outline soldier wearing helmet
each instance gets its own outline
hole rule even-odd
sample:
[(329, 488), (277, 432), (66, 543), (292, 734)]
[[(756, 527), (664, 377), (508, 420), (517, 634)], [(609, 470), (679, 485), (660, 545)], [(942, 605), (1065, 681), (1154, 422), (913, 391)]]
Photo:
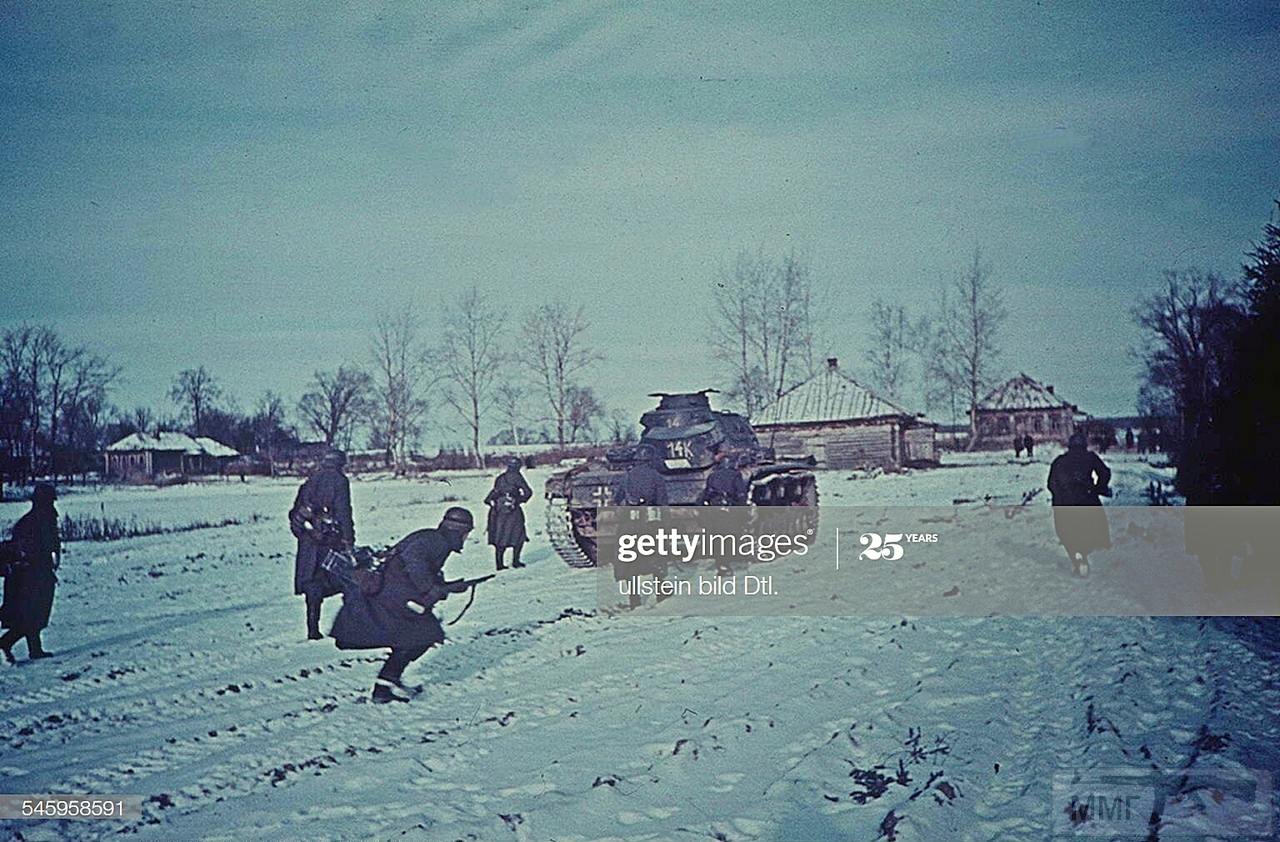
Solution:
[(613, 501), (615, 505), (640, 506), (664, 506), (668, 504), (668, 494), (665, 479), (655, 466), (658, 456), (656, 449), (650, 443), (641, 443), (634, 451), (635, 461), (615, 488)]
[(442, 570), (449, 556), (461, 550), (474, 525), (473, 517), (467, 509), (455, 506), (446, 511), (437, 527), (413, 531), (394, 546), (384, 565), (382, 584), (376, 593), (366, 593), (357, 588), (349, 588), (344, 594), (343, 604), (330, 633), (340, 649), (390, 648), (391, 652), (378, 674), (372, 693), (373, 703), (406, 701), (421, 692), (422, 687), (403, 684), (403, 672), (408, 666), (445, 638), (443, 627), (433, 611), (434, 606), (450, 594), (465, 591), (472, 583), (465, 580), (447, 581)]
[[(340, 592), (339, 585), (320, 564), (327, 549), (350, 550), (355, 541), (349, 481), (342, 470), (346, 460), (343, 451), (330, 449), (321, 457), (319, 469), (300, 486), (289, 516), (291, 528), (298, 542), (295, 560), (295, 593), (305, 597), (307, 634), (309, 640), (322, 640), (319, 624), (323, 599)], [(323, 523), (324, 529), (313, 528)]]
[(520, 472), (522, 465), (520, 458), (512, 457), (506, 461), (506, 471), (498, 476), (484, 501), (488, 505), (487, 528), (488, 543), (494, 547), (495, 566), (497, 570), (505, 570), (504, 556), (507, 548), (512, 550), (512, 568), (524, 567), (521, 557), (522, 546), (528, 539), (522, 506), (532, 497), (533, 492)]

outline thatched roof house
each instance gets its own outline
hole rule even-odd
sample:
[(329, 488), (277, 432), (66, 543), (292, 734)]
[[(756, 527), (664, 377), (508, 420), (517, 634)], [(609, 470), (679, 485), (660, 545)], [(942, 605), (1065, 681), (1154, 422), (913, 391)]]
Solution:
[(1014, 437), (1030, 435), (1036, 443), (1052, 441), (1064, 443), (1075, 428), (1075, 417), (1079, 410), (1075, 405), (1057, 395), (1053, 386), (1041, 383), (1024, 373), (1020, 373), (987, 394), (977, 405), (977, 423), (979, 446), (993, 448), (1012, 448)]
[(133, 433), (108, 446), (104, 454), (105, 475), (109, 478), (127, 480), (148, 480), (162, 476), (183, 476), (201, 474), (219, 473), (225, 464), (240, 455), (236, 450), (209, 437), (195, 437), (179, 432), (160, 432), (156, 433)]
[(840, 469), (874, 467), (894, 469), (907, 465), (937, 462), (934, 423), (865, 387), (840, 369), (836, 358), (830, 358), (820, 372), (789, 390), (757, 413), (751, 420), (763, 444), (774, 447), (780, 457), (814, 457), (820, 466)]

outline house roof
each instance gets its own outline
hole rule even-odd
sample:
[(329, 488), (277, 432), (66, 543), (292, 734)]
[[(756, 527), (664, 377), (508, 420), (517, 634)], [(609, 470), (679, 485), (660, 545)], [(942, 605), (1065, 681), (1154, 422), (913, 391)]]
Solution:
[(230, 457), (240, 455), (236, 450), (209, 437), (194, 437), (178, 432), (160, 432), (156, 433), (133, 433), (106, 447), (107, 452), (125, 452), (148, 451), (178, 452), (195, 456)]
[(752, 424), (757, 426), (768, 425), (832, 422), (896, 416), (916, 419), (921, 416), (873, 392), (839, 369), (835, 359), (829, 359), (822, 371), (785, 392), (777, 399), (760, 410), (752, 420)]
[(979, 410), (1057, 409), (1065, 408), (1075, 409), (1074, 405), (1054, 393), (1053, 387), (1040, 383), (1023, 372), (992, 390), (978, 404)]

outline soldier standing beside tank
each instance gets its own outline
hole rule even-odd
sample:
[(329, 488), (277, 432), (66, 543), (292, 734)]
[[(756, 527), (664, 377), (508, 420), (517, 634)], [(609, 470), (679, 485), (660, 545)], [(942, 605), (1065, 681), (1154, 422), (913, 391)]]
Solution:
[(714, 465), (706, 480), (705, 486), (699, 501), (700, 505), (723, 506), (744, 506), (748, 503), (749, 486), (736, 464), (736, 459), (723, 451), (717, 451), (714, 456)]
[[(299, 489), (289, 517), (292, 530), (298, 542), (295, 564), (295, 593), (305, 597), (307, 634), (309, 640), (323, 639), (319, 626), (322, 602), (325, 598), (340, 593), (340, 585), (320, 564), (327, 549), (350, 550), (355, 542), (349, 480), (342, 471), (346, 457), (340, 450), (329, 450), (322, 456), (320, 468)], [(336, 534), (314, 533), (303, 528), (300, 517), (305, 508), (314, 518), (324, 517), (336, 528)]]
[(654, 466), (657, 459), (657, 452), (651, 444), (643, 443), (638, 446), (635, 451), (636, 462), (628, 470), (614, 490), (614, 504), (628, 506), (666, 506), (668, 502), (668, 494), (665, 479)]
[(56, 572), (60, 562), (61, 554), (58, 514), (54, 505), (56, 493), (52, 485), (40, 483), (33, 489), (31, 509), (13, 526), (12, 537), (20, 561), (5, 577), (4, 603), (0, 608), (0, 625), (9, 630), (0, 639), (0, 648), (6, 661), (14, 663), (11, 647), (21, 638), (26, 638), (29, 659), (34, 660), (51, 656), (42, 647), (40, 634), (49, 621), (57, 581)]
[(1111, 472), (1098, 456), (1087, 449), (1087, 437), (1081, 429), (1070, 435), (1067, 451), (1053, 460), (1046, 484), (1052, 496), (1055, 531), (1071, 559), (1074, 573), (1083, 577), (1089, 574), (1088, 554), (1094, 550), (1110, 548), (1111, 544), (1107, 519), (1099, 496), (1111, 496), (1109, 485)]
[(391, 648), (390, 654), (379, 672), (370, 699), (377, 704), (396, 701), (405, 702), (422, 691), (421, 685), (404, 685), (403, 670), (433, 646), (444, 641), (445, 633), (432, 608), (451, 593), (459, 593), (473, 586), (474, 582), (465, 580), (445, 581), (443, 568), (448, 556), (461, 550), (473, 526), (472, 514), (462, 507), (450, 507), (437, 527), (412, 532), (394, 546), (384, 565), (382, 582), (376, 593), (366, 594), (358, 588), (348, 588), (344, 595), (343, 604), (330, 633), (339, 649)]
[(528, 541), (524, 514), (522, 507), (532, 496), (532, 490), (520, 472), (521, 460), (512, 456), (506, 463), (506, 471), (496, 478), (492, 489), (483, 501), (489, 506), (487, 521), (488, 543), (494, 547), (496, 570), (506, 570), (504, 559), (506, 548), (512, 548), (512, 568), (524, 567), (521, 557), (522, 545)]

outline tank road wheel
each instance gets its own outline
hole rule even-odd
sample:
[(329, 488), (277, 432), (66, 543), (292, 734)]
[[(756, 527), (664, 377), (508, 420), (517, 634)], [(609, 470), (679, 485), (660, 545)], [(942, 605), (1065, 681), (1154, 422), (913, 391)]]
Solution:
[(596, 543), (594, 539), (579, 535), (575, 527), (575, 518), (589, 518), (594, 521), (594, 513), (588, 509), (573, 510), (569, 509), (565, 498), (549, 498), (546, 506), (548, 539), (559, 556), (570, 566), (576, 568), (590, 568), (596, 565)]

